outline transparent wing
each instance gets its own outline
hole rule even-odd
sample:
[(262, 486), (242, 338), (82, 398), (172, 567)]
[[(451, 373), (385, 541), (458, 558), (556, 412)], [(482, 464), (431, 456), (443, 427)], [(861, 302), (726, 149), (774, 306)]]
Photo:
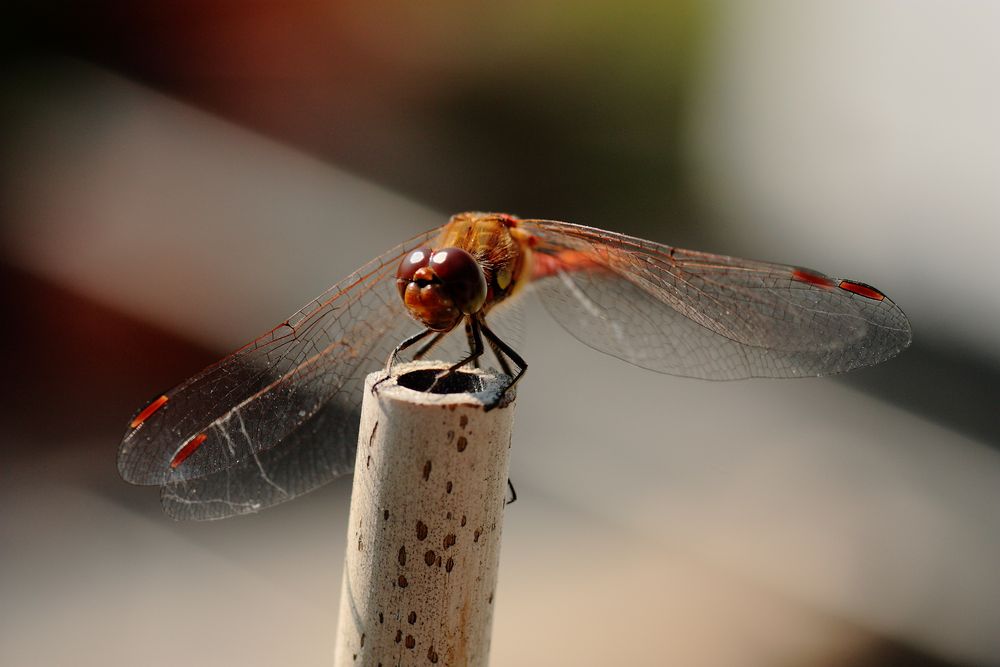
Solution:
[(357, 405), (350, 405), (345, 394), (343, 400), (332, 400), (322, 409), (274, 446), (235, 463), (230, 467), (199, 478), (170, 482), (161, 487), (161, 503), (165, 512), (175, 519), (208, 520), (255, 512), (292, 499), (351, 472), (354, 468), (362, 388), (357, 388)]
[(871, 365), (896, 355), (910, 344), (911, 330), (906, 316), (890, 299), (873, 287), (852, 280), (834, 279), (807, 269), (683, 250), (611, 232), (554, 221), (526, 220), (519, 224), (536, 238), (532, 283), (550, 314), (584, 344), (644, 368), (676, 375), (718, 380), (758, 377), (792, 377), (831, 374)]
[[(340, 413), (356, 409), (365, 374), (383, 363), (401, 331), (415, 331), (418, 325), (410, 321), (399, 301), (393, 278), (399, 259), (408, 251), (423, 244), (437, 232), (431, 231), (385, 253), (324, 293), (279, 326), (160, 397), (133, 419), (120, 447), (118, 462), (122, 478), (132, 483), (162, 485), (200, 478), (245, 462), (280, 443), (302, 425), (329, 418), (321, 415), (325, 408)], [(331, 433), (325, 446), (346, 456), (346, 449), (356, 444), (346, 437), (351, 427)]]
[[(419, 328), (405, 313), (392, 280), (383, 280), (372, 290), (382, 290), (393, 316), (377, 340), (368, 338), (366, 358), (358, 363), (341, 390), (311, 417), (299, 424), (281, 441), (226, 468), (196, 479), (185, 479), (169, 482), (162, 487), (161, 500), (166, 513), (176, 519), (210, 520), (259, 511), (264, 508), (290, 500), (352, 471), (355, 462), (364, 378), (371, 372), (381, 369), (393, 348), (401, 341)], [(491, 313), (491, 321), (505, 339), (516, 345), (521, 336), (521, 318), (519, 305), (507, 302)], [(464, 356), (468, 348), (464, 331), (459, 327), (450, 333), (428, 354), (428, 358), (456, 360)], [(344, 369), (333, 369), (332, 372), (342, 373)]]
[[(229, 466), (199, 477), (183, 476), (167, 481), (161, 488), (161, 502), (165, 512), (173, 518), (207, 520), (254, 512), (292, 499), (353, 471), (355, 462), (364, 380), (368, 374), (382, 368), (393, 348), (402, 340), (419, 329), (419, 325), (409, 320), (401, 304), (391, 302), (391, 296), (399, 300), (392, 280), (383, 279), (371, 289), (384, 294), (388, 305), (382, 314), (391, 320), (371, 314), (364, 321), (379, 331), (349, 331), (344, 335), (356, 339), (363, 352), (349, 359), (331, 359), (322, 371), (336, 387), (323, 404), (304, 420), (297, 419), (294, 413), (283, 410), (274, 413), (274, 418), (287, 420), (280, 429), (266, 424), (262, 430), (275, 439), (260, 443), (259, 449), (234, 458)], [(251, 422), (247, 429), (252, 433), (254, 427)]]
[[(394, 277), (399, 260), (410, 250), (427, 244), (440, 230), (431, 230), (387, 252), (325, 292), (279, 326), (152, 402), (132, 421), (122, 443), (117, 464), (123, 478), (131, 483), (161, 485), (164, 510), (176, 518), (210, 519), (251, 512), (291, 499), (353, 470), (364, 378), (382, 367), (395, 345), (421, 328), (407, 314), (396, 291)], [(460, 328), (443, 339), (427, 357), (458, 359), (468, 344)], [(520, 318), (517, 307), (508, 307), (493, 319), (512, 341), (520, 337)]]

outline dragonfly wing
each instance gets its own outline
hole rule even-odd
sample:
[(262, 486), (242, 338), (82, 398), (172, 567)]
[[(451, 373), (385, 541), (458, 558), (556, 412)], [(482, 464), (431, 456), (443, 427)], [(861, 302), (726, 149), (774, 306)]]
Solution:
[(906, 349), (912, 336), (906, 316), (890, 299), (876, 289), (854, 281), (829, 278), (812, 270), (679, 249), (615, 233), (555, 221), (521, 221), (523, 228), (536, 237), (536, 257), (532, 285), (553, 317), (579, 340), (596, 349), (647, 369), (670, 374), (716, 380), (756, 377), (793, 377), (832, 374), (878, 363)]
[(320, 411), (293, 431), (278, 445), (259, 452), (225, 469), (197, 478), (166, 483), (161, 489), (161, 503), (165, 512), (174, 519), (209, 520), (256, 512), (268, 507), (290, 500), (352, 471), (355, 463), (357, 436), (360, 412), (358, 407), (339, 400), (332, 400)]
[[(161, 500), (165, 513), (176, 519), (209, 520), (256, 512), (299, 496), (352, 471), (355, 462), (364, 378), (370, 373), (381, 369), (393, 348), (416, 330), (416, 326), (404, 312), (401, 305), (394, 305), (395, 316), (376, 342), (371, 344), (371, 352), (358, 365), (337, 395), (274, 446), (247, 457), (231, 466), (199, 478), (173, 481), (162, 486)], [(468, 345), (462, 327), (456, 327), (426, 357), (455, 360), (465, 356)], [(506, 304), (497, 313), (498, 326), (514, 345), (520, 339), (520, 310), (516, 304)]]
[[(415, 331), (419, 325), (410, 321), (400, 304), (393, 277), (400, 257), (414, 248), (426, 244), (436, 233), (435, 229), (387, 252), (324, 293), (281, 325), (175, 388), (141, 411), (129, 426), (119, 452), (119, 470), (126, 481), (139, 484), (171, 485), (205, 477), (239, 466), (263, 465), (261, 454), (281, 444), (303, 425), (330, 427), (335, 417), (356, 415), (365, 375), (383, 364), (392, 348), (400, 341), (400, 331)], [(352, 461), (356, 440), (356, 418), (330, 430), (326, 437), (300, 435), (302, 455)], [(349, 471), (351, 464), (337, 469), (341, 473)]]
[[(162, 486), (161, 501), (166, 513), (176, 519), (208, 520), (255, 512), (292, 499), (351, 472), (355, 464), (361, 406), (366, 375), (382, 369), (392, 350), (399, 342), (420, 328), (405, 314), (401, 304), (394, 304), (394, 315), (375, 338), (367, 339), (367, 355), (356, 360), (350, 370), (343, 369), (338, 383), (341, 389), (318, 410), (272, 447), (250, 455), (226, 468), (198, 478), (172, 481)], [(464, 343), (464, 336), (452, 331), (445, 340)]]

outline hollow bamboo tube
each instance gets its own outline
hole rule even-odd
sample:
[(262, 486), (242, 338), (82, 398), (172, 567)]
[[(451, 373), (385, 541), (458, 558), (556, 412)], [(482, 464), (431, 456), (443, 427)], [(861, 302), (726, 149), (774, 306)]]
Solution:
[(487, 413), (483, 407), (510, 379), (474, 370), (458, 376), (467, 385), (462, 393), (429, 393), (405, 387), (430, 377), (444, 366), (438, 363), (419, 362), (397, 366), (392, 376), (370, 391), (384, 373), (368, 375), (363, 403), (351, 505), (336, 646), (336, 665), (487, 665), (507, 481), (514, 397)]

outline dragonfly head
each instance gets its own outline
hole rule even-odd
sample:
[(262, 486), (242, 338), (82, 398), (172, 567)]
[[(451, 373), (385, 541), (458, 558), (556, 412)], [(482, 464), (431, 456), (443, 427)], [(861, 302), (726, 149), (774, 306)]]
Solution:
[(425, 248), (416, 249), (403, 258), (397, 271), (397, 287), (405, 305), (411, 315), (430, 329), (438, 331), (448, 331), (458, 324), (465, 315), (476, 313), (483, 307), (487, 294), (487, 283), (481, 266), (471, 254), (459, 248), (449, 247), (436, 250)]

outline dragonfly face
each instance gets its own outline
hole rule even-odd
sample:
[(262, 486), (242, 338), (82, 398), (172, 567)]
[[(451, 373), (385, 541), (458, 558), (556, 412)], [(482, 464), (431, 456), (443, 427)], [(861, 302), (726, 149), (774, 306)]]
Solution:
[[(218, 518), (255, 511), (293, 498), (353, 470), (364, 379), (406, 347), (424, 341), (412, 356), (417, 358), (431, 351), (461, 367), (492, 351), (502, 369), (516, 381), (527, 367), (523, 359), (490, 328), (515, 319), (516, 308), (493, 308), (528, 291), (535, 293), (555, 320), (582, 343), (632, 364), (661, 373), (715, 380), (826, 375), (878, 364), (908, 347), (912, 333), (906, 316), (883, 292), (862, 282), (832, 277), (804, 268), (685, 250), (604, 230), (555, 221), (522, 219), (496, 213), (463, 213), (373, 259), (278, 326), (145, 406), (129, 424), (119, 452), (119, 471), (128, 482), (161, 486), (164, 509), (175, 518)], [(404, 309), (424, 327), (418, 333), (409, 317), (400, 317)]]
[(408, 255), (401, 261), (397, 274), (397, 287), (404, 304), (411, 315), (429, 329), (440, 332), (449, 331), (457, 325), (464, 316), (479, 313), (487, 299), (487, 283), (481, 266), (471, 254), (461, 248), (447, 247), (438, 250), (419, 248)]

